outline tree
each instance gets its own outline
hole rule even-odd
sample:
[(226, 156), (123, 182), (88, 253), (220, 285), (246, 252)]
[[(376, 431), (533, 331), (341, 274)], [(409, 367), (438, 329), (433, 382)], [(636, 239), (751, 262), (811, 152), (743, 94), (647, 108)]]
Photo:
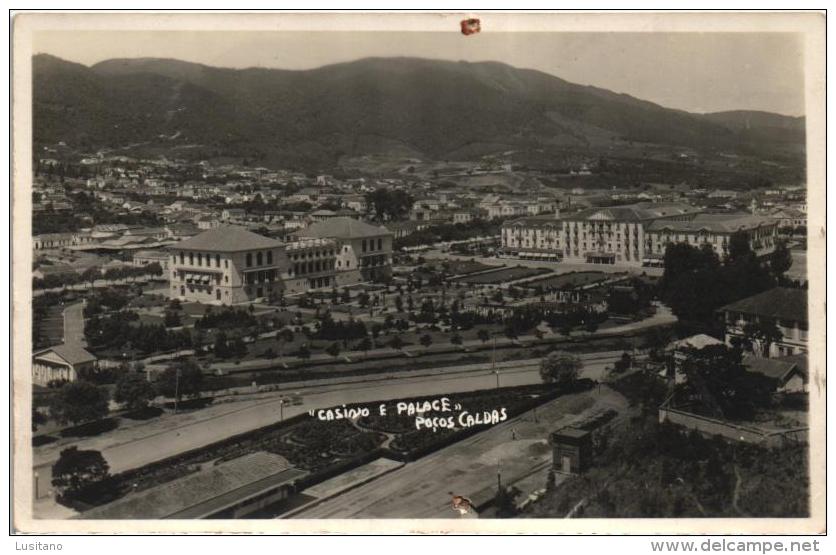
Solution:
[(294, 339), (294, 335), (292, 331), (288, 328), (284, 328), (277, 333), (277, 340), (279, 347), (279, 354), (283, 353), (283, 347), (287, 344), (292, 343)]
[(494, 505), (496, 509), (496, 518), (511, 518), (518, 514), (518, 511), (516, 507), (515, 498), (518, 496), (519, 492), (516, 488), (509, 488), (500, 485), (495, 496)]
[(477, 333), (477, 337), (483, 344), (488, 341), (490, 337), (490, 334), (486, 329), (482, 328), (484, 329), (479, 329)]
[(432, 339), (430, 335), (428, 334), (423, 334), (420, 339), (420, 343), (426, 348), (428, 348), (432, 343)]
[(544, 383), (553, 383), (559, 386), (571, 385), (577, 378), (583, 366), (582, 362), (578, 357), (564, 353), (552, 352), (541, 361), (540, 375)]
[(366, 203), (372, 209), (379, 220), (393, 219), (397, 219), (408, 213), (413, 204), (413, 198), (405, 191), (399, 189), (379, 188), (374, 191), (366, 193)]
[(62, 450), (58, 459), (52, 467), (52, 484), (58, 491), (60, 496), (76, 493), (85, 486), (101, 481), (109, 476), (109, 465), (99, 451), (93, 450), (79, 450), (75, 445)]
[(85, 281), (89, 282), (92, 289), (96, 280), (101, 278), (101, 268), (97, 266), (92, 266), (84, 270), (80, 277)]
[(31, 418), (32, 430), (33, 432), (37, 430), (39, 425), (42, 425), (48, 423), (48, 418), (41, 412), (37, 408), (33, 406), (31, 412)]
[(367, 337), (365, 337), (356, 345), (355, 350), (364, 351), (362, 352), (367, 353), (372, 347), (371, 340)]
[(792, 256), (784, 240), (778, 240), (776, 243), (775, 249), (770, 258), (770, 270), (775, 277), (781, 277), (790, 269), (793, 263)]
[(623, 373), (631, 367), (632, 363), (632, 358), (630, 354), (626, 352), (623, 352), (620, 358), (614, 364), (614, 368), (613, 368), (616, 373)]
[(728, 247), (728, 261), (733, 262), (738, 261), (753, 254), (751, 248), (748, 236), (745, 232), (737, 231), (730, 236)]
[(721, 345), (712, 345), (691, 352), (681, 365), (687, 380), (677, 387), (677, 397), (684, 401), (698, 402), (700, 407), (711, 415), (735, 419), (752, 419), (757, 408), (769, 406), (776, 384), (775, 380), (754, 372), (749, 372), (743, 364), (741, 351)]
[(404, 345), (403, 341), (400, 335), (395, 335), (390, 342), (390, 346), (391, 348), (396, 350), (400, 350)]
[(152, 384), (148, 382), (144, 375), (129, 371), (122, 374), (116, 382), (114, 393), (114, 400), (123, 405), (129, 410), (134, 411), (140, 411), (147, 407), (148, 403), (157, 395)]
[(202, 388), (204, 377), (203, 372), (194, 360), (187, 359), (167, 368), (160, 376), (157, 382), (157, 388), (160, 394), (180, 401), (184, 397), (190, 397), (197, 398), (200, 394)]
[(758, 356), (769, 358), (771, 345), (783, 339), (783, 334), (773, 320), (762, 319), (756, 322), (750, 322), (745, 325), (743, 329), (745, 346)]
[(164, 325), (168, 328), (181, 326), (181, 320), (179, 312), (167, 310), (164, 317)]
[(451, 344), (456, 345), (461, 345), (463, 342), (462, 337), (457, 333), (455, 333), (450, 339)]
[(70, 423), (76, 424), (100, 419), (108, 414), (108, 395), (105, 389), (83, 380), (79, 380), (64, 385), (50, 401), (49, 406), (49, 411), (52, 418), (63, 424)]
[(238, 358), (244, 357), (247, 353), (247, 348), (245, 343), (242, 337), (239, 336), (234, 338), (231, 342), (230, 349), (232, 355)]
[(230, 355), (230, 351), (226, 334), (222, 330), (216, 334), (214, 343), (213, 348), (214, 355), (219, 358), (226, 358)]
[(301, 346), (297, 353), (299, 357), (306, 360), (310, 358), (311, 354), (309, 347), (306, 344)]
[(331, 344), (326, 348), (326, 353), (330, 355), (335, 358), (339, 355), (340, 351), (340, 347), (339, 343), (335, 342)]

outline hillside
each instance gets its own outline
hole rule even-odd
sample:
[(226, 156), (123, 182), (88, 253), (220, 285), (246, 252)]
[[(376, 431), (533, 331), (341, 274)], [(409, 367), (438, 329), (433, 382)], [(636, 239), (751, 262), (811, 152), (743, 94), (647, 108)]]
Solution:
[(573, 84), (545, 73), (492, 62), (470, 63), (408, 58), (371, 58), (304, 71), (264, 69), (222, 69), (176, 60), (139, 58), (110, 60), (88, 67), (40, 54), (33, 59), (35, 145), (65, 142), (82, 150), (159, 141), (180, 132), (172, 146), (191, 147), (203, 156), (242, 156), (266, 165), (334, 166), (342, 156), (362, 155), (370, 151), (401, 151), (431, 159), (474, 159), (486, 154), (514, 150), (569, 150), (592, 154), (623, 145), (641, 143), (767, 157), (803, 153), (803, 120), (770, 114), (745, 117), (735, 113), (695, 115), (597, 88)]

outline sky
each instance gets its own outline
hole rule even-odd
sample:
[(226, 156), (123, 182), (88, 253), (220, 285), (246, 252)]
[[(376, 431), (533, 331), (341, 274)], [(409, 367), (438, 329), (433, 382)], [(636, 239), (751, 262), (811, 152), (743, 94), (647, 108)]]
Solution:
[(521, 68), (536, 69), (578, 84), (597, 86), (673, 108), (700, 113), (741, 109), (766, 111), (795, 116), (804, 115), (803, 37), (789, 33), (617, 33), (487, 32), (466, 37), (458, 33), (440, 32), (204, 31), (53, 31), (36, 33), (34, 45), (35, 53), (47, 53), (89, 66), (105, 59), (148, 57), (174, 58), (213, 66), (239, 68), (252, 67), (307, 69), (368, 57), (408, 56), (465, 61), (499, 61)]

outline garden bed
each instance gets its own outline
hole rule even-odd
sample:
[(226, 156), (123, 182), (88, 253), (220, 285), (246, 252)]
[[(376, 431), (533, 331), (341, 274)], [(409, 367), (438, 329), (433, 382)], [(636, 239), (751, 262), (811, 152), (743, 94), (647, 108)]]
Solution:
[(597, 271), (584, 271), (550, 276), (544, 278), (531, 281), (526, 283), (524, 287), (533, 288), (540, 287), (544, 289), (558, 289), (563, 290), (579, 288), (590, 284), (595, 283), (616, 277), (622, 274), (614, 274)]
[(532, 268), (519, 266), (510, 268), (502, 268), (472, 276), (467, 276), (454, 280), (458, 282), (475, 285), (494, 285), (511, 282), (540, 275), (552, 273), (552, 270), (547, 268)]

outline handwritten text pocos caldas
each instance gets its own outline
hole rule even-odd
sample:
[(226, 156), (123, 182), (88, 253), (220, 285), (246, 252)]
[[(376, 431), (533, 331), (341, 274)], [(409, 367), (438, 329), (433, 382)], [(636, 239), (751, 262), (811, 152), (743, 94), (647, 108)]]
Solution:
[(473, 412), (464, 409), (461, 404), (452, 402), (447, 396), (435, 399), (416, 401), (400, 401), (392, 403), (381, 403), (373, 410), (366, 406), (351, 406), (343, 405), (331, 408), (307, 411), (309, 415), (322, 421), (354, 420), (371, 417), (374, 411), (380, 418), (392, 414), (402, 417), (414, 417), (414, 423), (416, 430), (428, 429), (435, 431), (442, 429), (467, 428), (482, 425), (494, 425), (505, 421), (508, 417), (506, 407), (501, 407), (496, 409)]

